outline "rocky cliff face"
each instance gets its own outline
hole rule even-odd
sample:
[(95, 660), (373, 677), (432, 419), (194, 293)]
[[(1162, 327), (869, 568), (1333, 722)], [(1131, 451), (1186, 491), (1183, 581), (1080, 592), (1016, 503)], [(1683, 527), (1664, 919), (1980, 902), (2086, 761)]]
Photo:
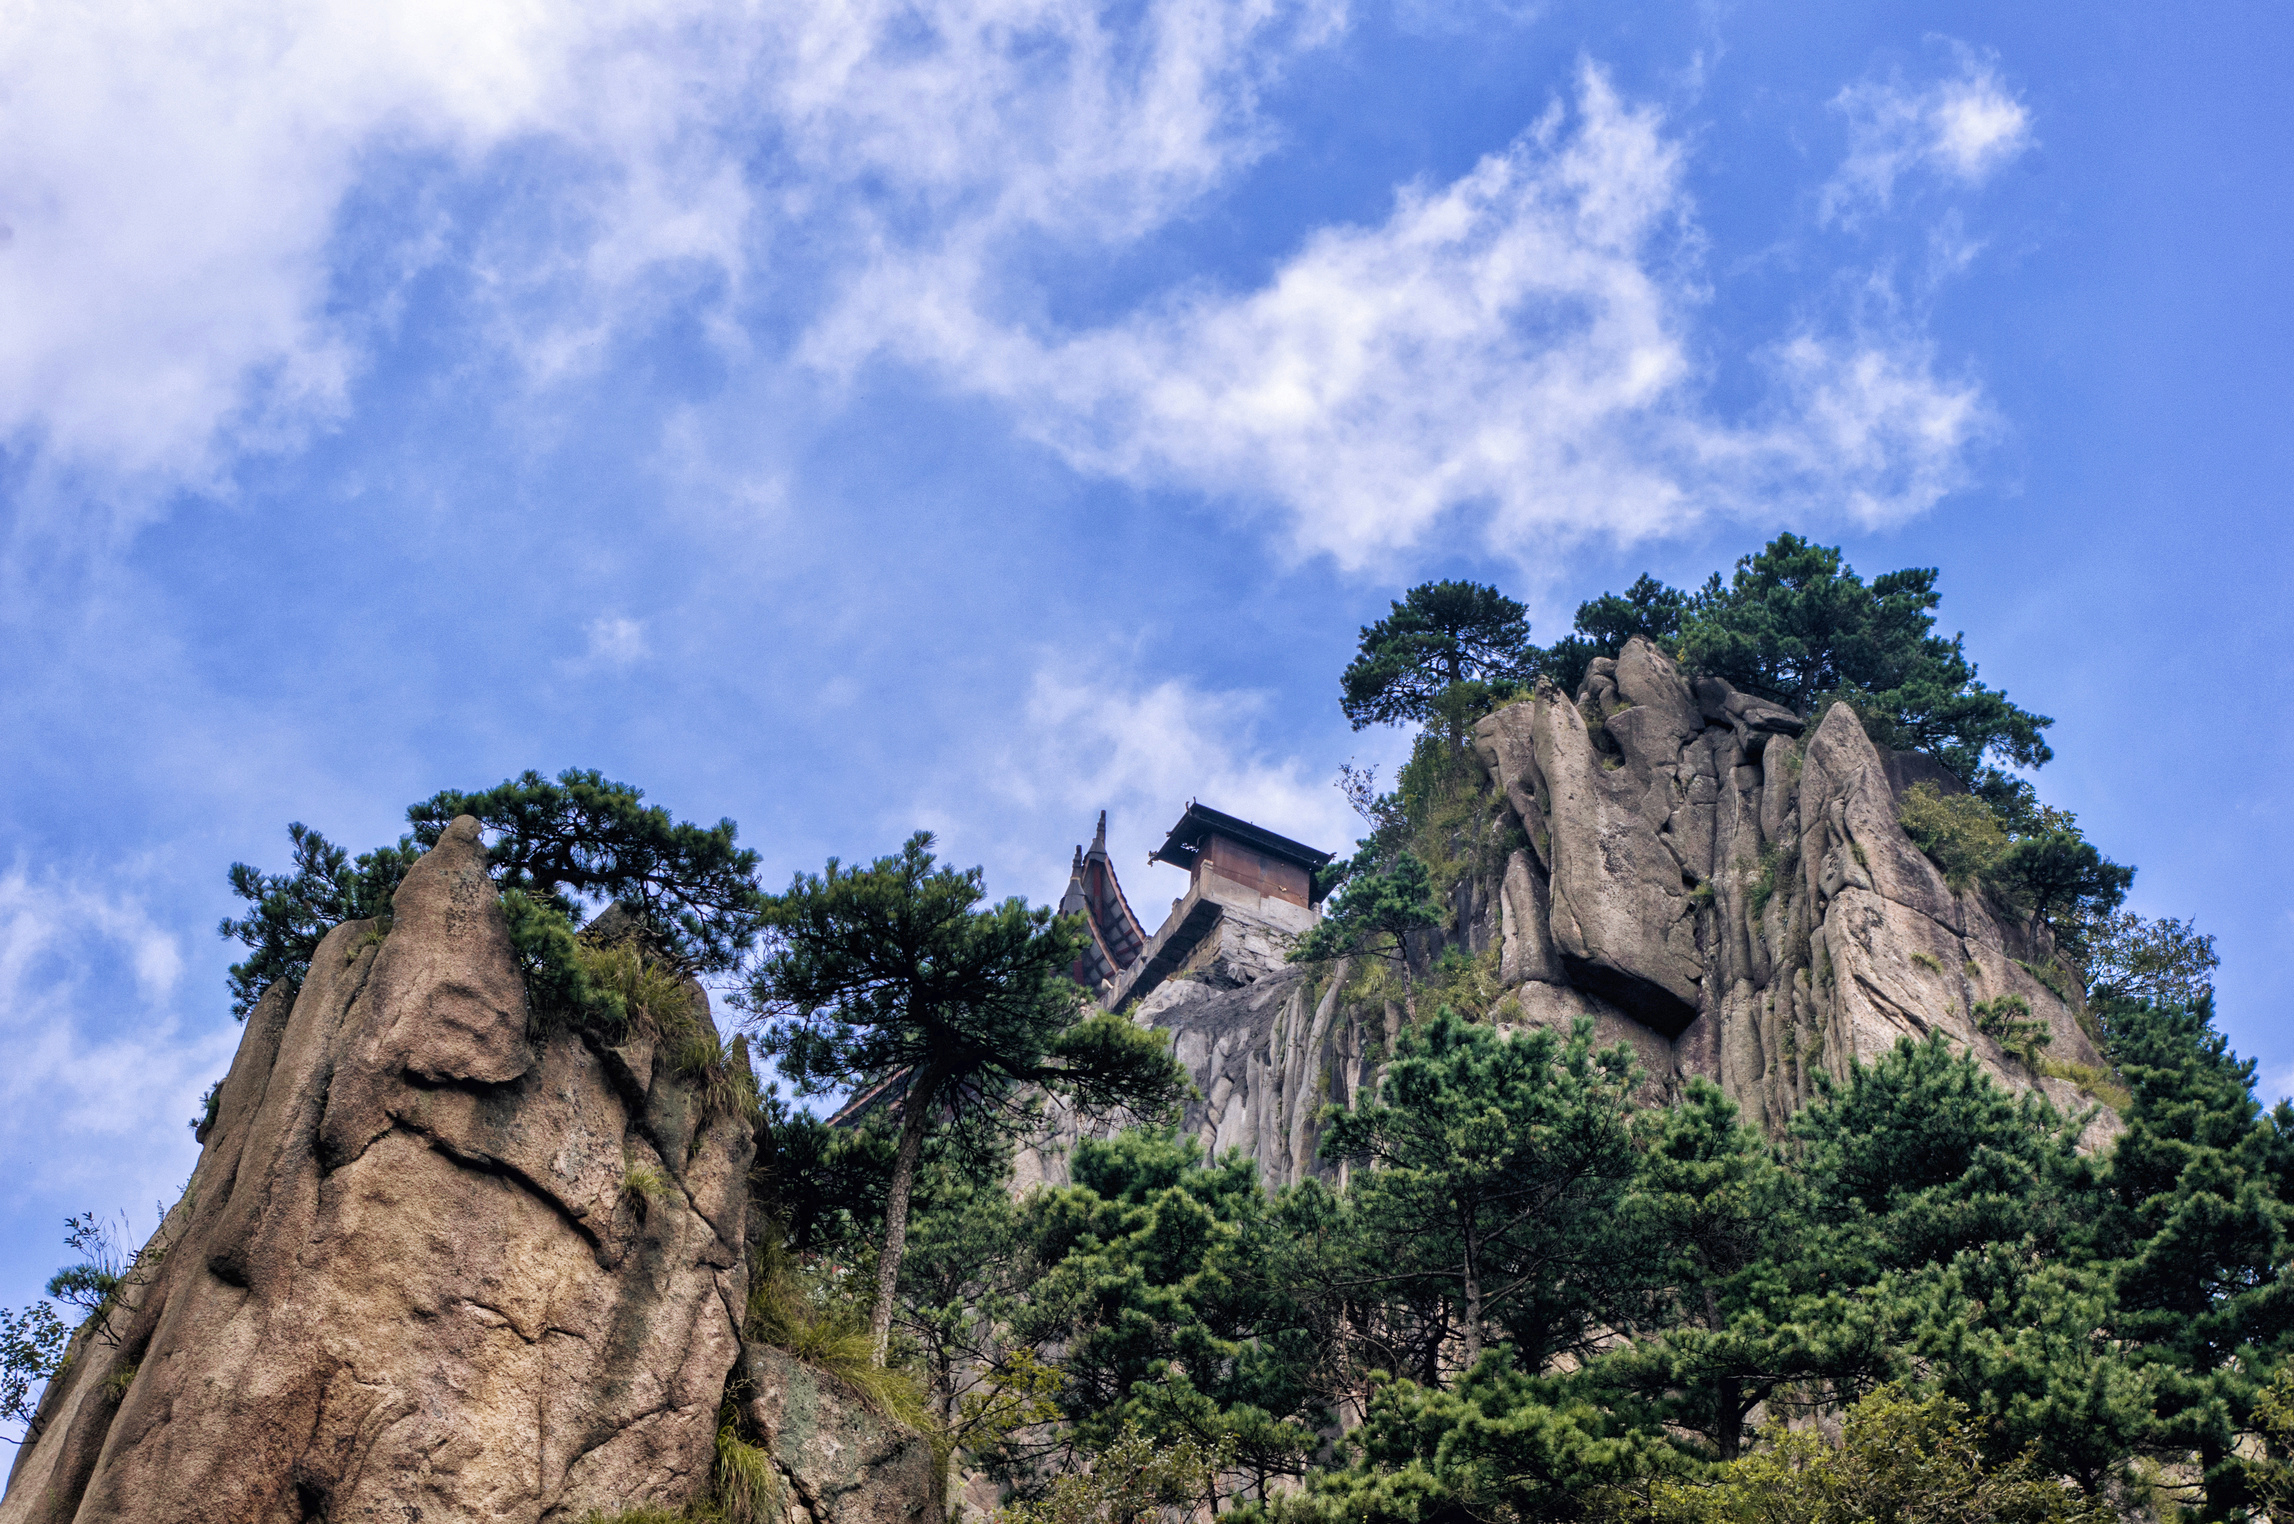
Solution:
[[(1504, 1026), (1561, 1026), (1590, 1015), (1602, 1041), (1630, 1043), (1660, 1098), (1694, 1074), (1711, 1078), (1768, 1129), (1780, 1130), (1823, 1072), (1837, 1076), (1908, 1037), (1941, 1032), (2014, 1090), (2037, 1088), (2069, 1111), (2094, 1104), (2062, 1071), (2101, 1062), (2082, 1022), (2075, 982), (2052, 972), (2049, 938), (1976, 887), (1956, 893), (1897, 823), (1902, 792), (1923, 779), (1956, 789), (1956, 780), (1924, 758), (1882, 752), (1847, 707), (1834, 707), (1809, 734), (1798, 717), (1707, 678), (1692, 683), (1653, 645), (1636, 639), (1615, 661), (1598, 661), (1575, 698), (1548, 689), (1483, 719), (1473, 734), (1478, 839), (1516, 845), (1480, 855), (1451, 885), (1455, 927), (1416, 951), (1427, 966), (1445, 943), (1496, 965), (1485, 1015)], [(1183, 1123), (1210, 1151), (1242, 1146), (1276, 1185), (1318, 1170), (1316, 1114), (1324, 1104), (1352, 1105), (1401, 1020), (1393, 1001), (1348, 1001), (1340, 977), (1290, 967), (1255, 979), (1200, 974), (1169, 981), (1139, 1006), (1138, 1017), (1169, 1030), (1200, 1091)], [(2052, 1038), (2037, 1066), (1978, 1029), (1978, 1005), (2017, 995)], [(2091, 1143), (2117, 1129), (2107, 1110), (2091, 1126)]]
[[(115, 1305), (75, 1336), (68, 1367), (51, 1382), (0, 1503), (0, 1524), (113, 1521), (572, 1520), (642, 1505), (680, 1506), (708, 1489), (728, 1380), (742, 1356), (750, 1119), (711, 1107), (650, 1040), (601, 1049), (571, 1032), (536, 1035), (474, 820), (457, 820), (397, 891), (392, 924), (346, 923), (326, 936), (297, 999), (277, 988), (252, 1013), (194, 1174)], [(789, 1501), (834, 1495), (802, 1517), (814, 1524), (907, 1524), (929, 1504), (929, 1464), (884, 1472), (852, 1460), (833, 1487), (798, 1482), (823, 1471), (816, 1429), (781, 1422), (756, 1432), (781, 1468)], [(776, 1387), (742, 1386), (750, 1405), (779, 1402), (794, 1361), (763, 1351), (750, 1360)], [(879, 1419), (846, 1414), (847, 1447), (903, 1450)]]

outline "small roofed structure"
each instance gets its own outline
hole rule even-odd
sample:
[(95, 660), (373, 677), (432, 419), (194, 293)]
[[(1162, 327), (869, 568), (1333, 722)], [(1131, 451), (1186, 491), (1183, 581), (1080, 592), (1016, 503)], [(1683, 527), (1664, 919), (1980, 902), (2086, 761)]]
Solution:
[(1321, 899), (1314, 889), (1314, 872), (1331, 861), (1331, 855), (1191, 800), (1178, 823), (1170, 830), (1163, 845), (1150, 854), (1150, 862), (1164, 862), (1186, 869), (1199, 882), (1204, 874), (1214, 874), (1228, 883), (1308, 911)]
[(1110, 1009), (1148, 994), (1165, 980), (1181, 973), (1214, 972), (1222, 963), (1234, 965), (1233, 971), (1267, 972), (1285, 960), (1289, 945), (1319, 920), (1315, 874), (1333, 855), (1192, 800), (1150, 860), (1187, 868), (1191, 879), (1188, 893), (1175, 901), (1170, 916), (1131, 966), (1118, 975), (1104, 998)]
[(1094, 994), (1137, 961), (1147, 942), (1146, 933), (1131, 909), (1117, 879), (1106, 846), (1106, 812), (1102, 810), (1090, 850), (1077, 846), (1068, 887), (1058, 907), (1061, 915), (1080, 915), (1089, 929), (1090, 941), (1071, 967), (1071, 978)]

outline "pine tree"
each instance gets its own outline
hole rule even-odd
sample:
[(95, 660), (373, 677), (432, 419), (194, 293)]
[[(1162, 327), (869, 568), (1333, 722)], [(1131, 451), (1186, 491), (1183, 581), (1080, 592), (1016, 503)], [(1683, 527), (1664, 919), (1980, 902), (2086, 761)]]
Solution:
[(1359, 652), (1342, 676), (1341, 709), (1357, 730), (1372, 724), (1444, 723), (1453, 753), (1461, 748), (1465, 720), (1501, 686), (1512, 686), (1527, 677), (1534, 662), (1525, 607), (1489, 586), (1460, 581), (1426, 583), (1410, 590), (1386, 619), (1362, 628)]
[(2112, 1051), (2134, 1099), (2108, 1173), (2120, 1243), (2115, 1331), (2156, 1376), (2158, 1423), (2148, 1447), (2168, 1457), (2196, 1456), (2204, 1484), (2198, 1518), (2225, 1519), (2254, 1502), (2254, 1486), (2239, 1441), (2256, 1427), (2255, 1410), (2274, 1372), (2294, 1349), (2294, 1245), (2289, 1236), (2288, 1186), (2294, 1183), (2294, 1110), (2283, 1102), (2265, 1114), (2253, 1095), (2254, 1062), (2239, 1059), (2212, 1025), (2211, 997), (2184, 1007), (2122, 1002), (2108, 1014)]
[(908, 1224), (910, 1199), (926, 1133), (946, 1121), (969, 1130), (1016, 1132), (1033, 1125), (1038, 1095), (1061, 1093), (1089, 1110), (1157, 1110), (1186, 1084), (1163, 1036), (1111, 1013), (1085, 1014), (1085, 993), (1065, 976), (1083, 936), (1077, 923), (1013, 898), (985, 910), (981, 870), (958, 871), (935, 863), (930, 832), (919, 832), (895, 855), (852, 869), (831, 859), (822, 875), (798, 874), (788, 891), (765, 904), (771, 938), (749, 981), (746, 1002), (762, 1027), (762, 1046), (802, 1095), (870, 1081), (896, 1081), (900, 1127), (886, 1194), (871, 1332), (877, 1364), (884, 1359)]
[(1490, 1325), (1500, 1321), (1531, 1369), (1576, 1344), (1599, 1311), (1584, 1293), (1590, 1267), (1606, 1267), (1612, 1241), (1605, 1229), (1632, 1168), (1626, 1125), (1629, 1092), (1639, 1076), (1627, 1048), (1593, 1049), (1591, 1018), (1580, 1018), (1566, 1040), (1543, 1028), (1508, 1039), (1487, 1026), (1467, 1023), (1445, 1008), (1430, 1022), (1402, 1033), (1380, 1097), (1351, 1112), (1329, 1112), (1321, 1150), (1326, 1158), (1354, 1157), (1376, 1166), (1354, 1174), (1357, 1216), (1388, 1285), (1437, 1285), (1451, 1301), (1468, 1368), (1480, 1358)]
[(1434, 899), (1430, 875), (1421, 858), (1403, 849), (1383, 868), (1350, 877), (1326, 905), (1323, 919), (1303, 938), (1294, 955), (1301, 961), (1328, 961), (1356, 957), (1375, 957), (1392, 965), (1403, 982), (1405, 1008), (1414, 1021), (1416, 1014), (1410, 938), (1442, 924), (1442, 914)]

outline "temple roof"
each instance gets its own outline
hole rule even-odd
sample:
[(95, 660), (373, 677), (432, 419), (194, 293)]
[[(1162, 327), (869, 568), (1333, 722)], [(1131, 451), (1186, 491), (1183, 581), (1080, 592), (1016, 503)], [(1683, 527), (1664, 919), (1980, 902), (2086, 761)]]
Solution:
[(1148, 936), (1128, 904), (1106, 848), (1106, 813), (1102, 810), (1091, 848), (1077, 847), (1068, 888), (1059, 905), (1060, 913), (1082, 915), (1091, 934), (1091, 945), (1079, 956), (1070, 972), (1075, 981), (1091, 991), (1135, 962), (1146, 944)]
[(1161, 861), (1192, 870), (1205, 836), (1215, 834), (1224, 836), (1277, 860), (1293, 863), (1311, 873), (1331, 861), (1334, 854), (1322, 851), (1190, 800), (1178, 823), (1171, 829), (1164, 844), (1150, 855), (1150, 861)]

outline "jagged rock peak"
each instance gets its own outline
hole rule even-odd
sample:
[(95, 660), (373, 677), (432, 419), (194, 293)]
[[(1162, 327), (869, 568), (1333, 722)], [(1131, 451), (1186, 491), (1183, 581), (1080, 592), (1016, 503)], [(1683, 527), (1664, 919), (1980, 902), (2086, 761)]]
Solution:
[(590, 1510), (685, 1502), (705, 1490), (746, 1295), (744, 1219), (752, 1144), (747, 1117), (709, 1115), (651, 1042), (602, 1051), (571, 1032), (530, 1033), (524, 990), (474, 819), (461, 818), (405, 878), (390, 923), (348, 922), (324, 938), (297, 998), (276, 987), (252, 1013), (186, 1195), (165, 1217), (120, 1305), (76, 1334), (68, 1367), (50, 1383), (0, 1503), (0, 1524), (70, 1519), (175, 1524), (212, 1520), (411, 1519), (574, 1520)]
[[(1956, 893), (1898, 824), (1901, 795), (1915, 781), (1960, 785), (1931, 760), (1876, 747), (1849, 706), (1833, 705), (1817, 724), (1711, 677), (1689, 679), (1655, 644), (1636, 638), (1613, 660), (1596, 660), (1574, 699), (1549, 685), (1479, 721), (1471, 738), (1490, 821), (1519, 844), (1447, 888), (1456, 923), (1436, 943), (1495, 958), (1499, 995), (1485, 1014), (1503, 1026), (1560, 1025), (1590, 1015), (1602, 1040), (1630, 1043), (1649, 1077), (1648, 1096), (1663, 1099), (1692, 1074), (1713, 1079), (1757, 1122), (1780, 1131), (1823, 1073), (1838, 1077), (1910, 1037), (1941, 1033), (2013, 1090), (2039, 1089), (2069, 1112), (2095, 1104), (2074, 1078), (2101, 1070), (2075, 982), (2054, 969), (2049, 934), (1976, 887)], [(1400, 1018), (1387, 1002), (1367, 1009), (1288, 967), (1250, 981), (1174, 978), (1138, 1009), (1138, 1018), (1170, 1030), (1199, 1091), (1184, 1124), (1209, 1151), (1242, 1146), (1272, 1185), (1331, 1168), (1313, 1157), (1322, 1105), (1349, 1106), (1369, 1082)], [(2050, 1038), (2044, 1053), (2027, 1060), (1979, 1028), (1979, 1006), (2018, 997)], [(2107, 1109), (2090, 1126), (2090, 1145), (2118, 1129)]]

